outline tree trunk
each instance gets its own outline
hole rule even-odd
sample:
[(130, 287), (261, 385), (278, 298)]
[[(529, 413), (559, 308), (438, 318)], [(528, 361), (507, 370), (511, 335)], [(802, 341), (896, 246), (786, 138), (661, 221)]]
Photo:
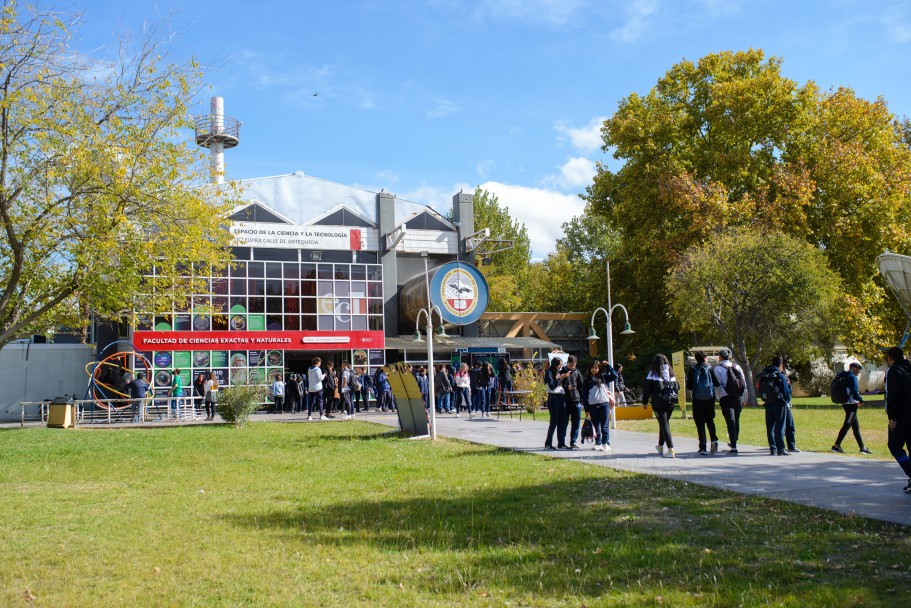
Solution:
[(753, 374), (752, 365), (748, 356), (745, 342), (742, 338), (739, 342), (737, 350), (742, 363), (742, 365), (748, 398), (748, 402), (750, 406), (757, 406), (756, 389), (753, 380)]

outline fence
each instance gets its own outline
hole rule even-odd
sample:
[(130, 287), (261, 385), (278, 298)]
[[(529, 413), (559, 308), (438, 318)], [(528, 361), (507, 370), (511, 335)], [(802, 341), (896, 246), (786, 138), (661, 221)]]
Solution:
[[(188, 396), (179, 398), (159, 396), (139, 399), (71, 400), (67, 403), (75, 408), (74, 425), (90, 425), (131, 423), (142, 424), (164, 422), (177, 422), (197, 420), (204, 418), (204, 404), (202, 398), (197, 396)], [(40, 402), (20, 402), (21, 413), (20, 418), (21, 427), (27, 422), (40, 421), (46, 425), (51, 401)]]

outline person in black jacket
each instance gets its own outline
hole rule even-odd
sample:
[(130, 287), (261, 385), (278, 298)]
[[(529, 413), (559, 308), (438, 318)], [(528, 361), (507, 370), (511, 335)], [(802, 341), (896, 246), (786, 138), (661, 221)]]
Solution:
[[(675, 452), (670, 431), (669, 421), (676, 402), (679, 386), (669, 361), (663, 354), (658, 354), (654, 357), (650, 371), (644, 382), (642, 399), (643, 407), (647, 407), (650, 400), (659, 425), (659, 442), (656, 448), (659, 454), (668, 458), (675, 458)], [(667, 452), (663, 451), (667, 445)]]
[(576, 367), (576, 357), (569, 354), (566, 366), (562, 371), (567, 374), (562, 383), (565, 393), (566, 407), (570, 422), (570, 449), (578, 449), (578, 441), (583, 409), (581, 391), (584, 381), (582, 374)]
[[(545, 445), (547, 450), (562, 449), (569, 449), (565, 442), (567, 424), (565, 391), (562, 385), (563, 380), (568, 376), (568, 372), (563, 372), (563, 361), (558, 357), (554, 357), (546, 371), (544, 379), (548, 395), (548, 407), (550, 418)], [(558, 446), (554, 449), (552, 441), (555, 430), (557, 434)]]
[(790, 387), (784, 372), (783, 358), (777, 355), (771, 359), (770, 365), (763, 369), (758, 377), (760, 391), (765, 391), (763, 398), (764, 403), (767, 438), (771, 455), (788, 455), (789, 453), (785, 448), (785, 441), (784, 430), (786, 419), (786, 409), (791, 397)]
[(298, 379), (297, 374), (290, 374), (286, 386), (286, 398), (289, 402), (291, 406), (291, 414), (297, 413), (300, 409), (300, 399), (301, 395), (300, 390), (300, 385)]
[(888, 419), (888, 447), (890, 452), (909, 479), (908, 483), (904, 488), (905, 493), (911, 493), (911, 460), (905, 450), (906, 446), (911, 450), (911, 364), (904, 356), (903, 350), (899, 347), (892, 347), (886, 353), (886, 360), (890, 367), (887, 371), (885, 379), (886, 401), (886, 412)]

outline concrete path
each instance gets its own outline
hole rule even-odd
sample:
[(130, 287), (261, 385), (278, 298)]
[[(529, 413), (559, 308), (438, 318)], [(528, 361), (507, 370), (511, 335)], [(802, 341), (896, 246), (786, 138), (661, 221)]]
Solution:
[[(504, 418), (461, 418), (445, 415), (437, 418), (438, 434), (471, 442), (636, 472), (744, 493), (765, 496), (904, 525), (911, 526), (911, 495), (901, 492), (907, 480), (896, 463), (823, 453), (802, 452), (788, 456), (771, 456), (767, 447), (739, 445), (739, 456), (726, 455), (727, 443), (722, 443), (718, 455), (697, 456), (698, 443), (695, 439), (675, 438), (677, 459), (660, 458), (656, 453), (657, 434), (611, 430), (612, 453), (593, 452), (591, 442), (579, 450), (548, 451), (543, 448), (548, 423)], [(369, 414), (357, 419), (398, 426), (397, 417)]]

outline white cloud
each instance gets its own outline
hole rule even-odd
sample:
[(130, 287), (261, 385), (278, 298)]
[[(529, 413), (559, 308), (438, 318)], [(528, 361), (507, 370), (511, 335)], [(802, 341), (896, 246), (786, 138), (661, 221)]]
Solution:
[(555, 250), (556, 240), (563, 236), (562, 225), (584, 211), (584, 201), (577, 196), (546, 189), (500, 183), (490, 181), (483, 183), (480, 187), (496, 195), (501, 205), (508, 209), (512, 218), (524, 223), (529, 233), (533, 259), (539, 260)]
[(606, 116), (599, 116), (592, 119), (586, 126), (579, 128), (572, 127), (561, 121), (557, 121), (554, 125), (555, 130), (560, 134), (560, 138), (568, 137), (573, 148), (585, 153), (593, 152), (599, 149), (603, 144), (601, 129), (604, 122), (607, 118)]
[(531, 24), (541, 24), (560, 27), (575, 23), (577, 15), (587, 4), (587, 0), (482, 0), (476, 14), (478, 18), (489, 16), (502, 19), (509, 19)]
[(447, 99), (437, 99), (432, 107), (425, 112), (426, 116), (430, 118), (437, 118), (444, 117), (459, 111), (460, 109), (457, 103)]
[(621, 27), (616, 28), (610, 32), (610, 38), (616, 42), (620, 42), (627, 43), (636, 41), (642, 36), (658, 8), (656, 0), (634, 0), (627, 4), (626, 13), (626, 20)]
[(594, 176), (597, 172), (596, 164), (593, 160), (582, 157), (573, 157), (561, 166), (558, 178), (559, 184), (566, 189), (580, 189), (591, 184)]

